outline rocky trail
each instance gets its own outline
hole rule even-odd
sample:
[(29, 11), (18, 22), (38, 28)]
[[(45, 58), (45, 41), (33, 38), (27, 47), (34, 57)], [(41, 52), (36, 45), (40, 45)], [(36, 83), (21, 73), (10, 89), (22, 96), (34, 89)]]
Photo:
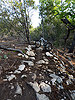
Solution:
[[(0, 51), (0, 100), (75, 100), (75, 60), (74, 60), (75, 58), (72, 59), (71, 57), (67, 56), (66, 57), (61, 54), (54, 49), (50, 51), (45, 51), (44, 52), (43, 47), (36, 48), (34, 44), (30, 45), (26, 44), (19, 44), (17, 45), (13, 43), (11, 46), (11, 47), (16, 47), (14, 48), (19, 49), (23, 51), (25, 55), (23, 55), (20, 53), (15, 52), (11, 51), (6, 51), (2, 49)], [(7, 42), (5, 42), (4, 44), (5, 46)], [(10, 47), (9, 45), (7, 46)]]

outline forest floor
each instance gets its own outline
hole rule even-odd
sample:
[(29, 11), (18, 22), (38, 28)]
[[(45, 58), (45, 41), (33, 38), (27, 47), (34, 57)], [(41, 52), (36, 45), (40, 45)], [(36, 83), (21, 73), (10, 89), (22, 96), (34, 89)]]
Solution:
[(15, 38), (13, 41), (13, 38), (6, 38), (8, 39), (4, 39), (0, 40), (0, 46), (11, 48), (19, 49), (23, 51), (25, 55), (25, 57), (21, 54), (13, 51), (9, 51), (1, 49), (0, 50), (0, 100), (75, 100), (75, 57), (72, 58), (68, 56), (64, 57), (61, 53), (57, 52), (57, 49), (53, 49), (52, 51), (47, 51), (43, 50), (43, 47), (37, 48), (36, 48), (34, 44), (29, 45), (16, 40)]

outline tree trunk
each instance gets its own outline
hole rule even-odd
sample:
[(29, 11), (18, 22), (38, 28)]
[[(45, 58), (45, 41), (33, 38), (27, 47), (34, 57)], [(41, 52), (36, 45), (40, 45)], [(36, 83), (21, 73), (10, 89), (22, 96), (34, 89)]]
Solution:
[(69, 53), (73, 53), (74, 48), (75, 44), (75, 35), (74, 33), (74, 37), (72, 43), (72, 44), (68, 52)]

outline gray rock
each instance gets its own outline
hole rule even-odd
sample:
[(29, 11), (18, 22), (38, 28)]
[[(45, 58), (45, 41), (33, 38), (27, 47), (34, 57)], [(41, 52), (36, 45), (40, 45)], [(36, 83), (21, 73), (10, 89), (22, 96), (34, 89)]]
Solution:
[(24, 48), (28, 50), (28, 51), (32, 50), (31, 47), (31, 45), (27, 45), (29, 46)]
[(42, 52), (43, 48), (41, 47), (35, 49), (37, 50), (41, 50)]
[(3, 79), (4, 82), (8, 81), (6, 80), (8, 79)]
[(50, 74), (50, 78), (51, 77), (59, 83), (63, 82), (62, 78), (54, 74)]
[(58, 60), (58, 58), (56, 57), (53, 58), (56, 60)]
[(22, 71), (15, 70), (14, 73), (16, 74), (20, 74), (21, 72)]
[(48, 52), (46, 52), (46, 55), (52, 57), (54, 56)]
[(49, 100), (49, 98), (44, 94), (42, 94), (36, 93), (37, 100)]
[(13, 79), (16, 79), (16, 76), (12, 74), (9, 76), (10, 75), (6, 75), (6, 76), (9, 82), (10, 81)]
[(19, 58), (20, 57), (24, 57), (24, 55), (20, 53), (18, 53)]
[(66, 82), (67, 84), (68, 85), (69, 85), (73, 83), (69, 78)]
[(54, 72), (52, 70), (48, 69), (46, 70), (49, 72)]
[(48, 59), (45, 58), (44, 61), (48, 62)]
[(14, 89), (14, 86), (11, 86), (11, 89)]
[(15, 93), (18, 94), (22, 95), (22, 90), (18, 83), (17, 84), (17, 88)]
[(51, 79), (52, 83), (52, 85), (55, 85), (56, 78), (52, 78), (54, 79)]
[(25, 67), (25, 65), (20, 65), (18, 69), (18, 70), (23, 71)]
[(27, 78), (27, 75), (22, 75), (21, 78)]
[(34, 66), (34, 63), (31, 61), (24, 61), (22, 62), (28, 63), (29, 66)]
[(27, 58), (28, 60), (29, 56), (25, 54), (24, 54), (25, 58)]
[(75, 100), (75, 90), (72, 90), (71, 92), (71, 96), (73, 100)]
[(69, 79), (73, 79), (73, 75), (68, 75), (69, 77)]
[(39, 61), (35, 63), (39, 64), (45, 64), (47, 63), (43, 60), (39, 60)]
[(26, 54), (30, 56), (35, 56), (35, 53), (32, 51), (27, 51)]
[(43, 82), (42, 83), (41, 81), (40, 86), (43, 92), (51, 92), (51, 87), (47, 84)]
[(36, 74), (34, 72), (32, 75), (32, 78), (35, 82), (36, 76)]
[(28, 84), (36, 91), (34, 92), (39, 92), (40, 90), (40, 88), (37, 82), (31, 83), (33, 82), (27, 82), (27, 84)]
[(35, 57), (29, 57), (29, 59), (34, 60), (35, 60)]

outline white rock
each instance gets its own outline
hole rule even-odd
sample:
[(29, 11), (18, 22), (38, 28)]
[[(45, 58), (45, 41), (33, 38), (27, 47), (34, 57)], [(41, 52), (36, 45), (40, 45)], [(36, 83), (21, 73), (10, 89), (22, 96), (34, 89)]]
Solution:
[(35, 56), (35, 53), (32, 51), (27, 51), (26, 54), (30, 56)]
[(49, 85), (52, 85), (50, 84), (52, 83), (48, 82)]
[(56, 57), (53, 58), (56, 60), (58, 60), (58, 58)]
[(36, 78), (36, 74), (34, 72), (32, 78), (34, 81)]
[(34, 63), (31, 61), (24, 61), (22, 62), (28, 63), (29, 66), (34, 66)]
[(30, 58), (25, 54), (24, 53), (25, 58), (29, 59), (27, 58)]
[(42, 83), (41, 81), (40, 86), (43, 92), (51, 92), (51, 87), (47, 84), (43, 82)]
[(32, 85), (32, 88), (36, 91), (34, 92), (39, 92), (40, 90), (40, 88), (37, 82), (31, 83), (33, 82), (27, 82), (31, 87)]
[(44, 59), (44, 61), (48, 62), (48, 59)]
[(45, 82), (46, 83), (48, 83), (47, 79)]
[(7, 79), (3, 79), (3, 81), (7, 81)]
[(50, 74), (50, 78), (51, 76), (55, 81), (55, 78), (58, 82), (59, 83), (63, 82), (62, 78), (54, 74)]
[(36, 46), (35, 45), (31, 45), (32, 48)]
[(44, 94), (42, 94), (36, 93), (37, 100), (49, 100), (49, 98)]
[(54, 56), (48, 52), (46, 52), (46, 55), (52, 57)]
[(60, 66), (61, 67), (65, 70), (66, 69), (65, 66), (64, 67), (61, 63)]
[(21, 57), (23, 55), (20, 53), (16, 54)]
[(63, 89), (65, 88), (61, 85), (59, 85), (58, 89), (61, 90), (59, 89)]
[(55, 85), (56, 78), (52, 78), (54, 79), (51, 79), (52, 83), (52, 85)]
[(10, 71), (12, 72), (7, 72), (11, 74), (14, 72)]
[(69, 85), (73, 83), (69, 78), (66, 82), (67, 84), (68, 85)]
[(18, 94), (22, 95), (22, 90), (18, 83), (17, 84), (17, 88), (15, 93)]
[(69, 77), (69, 79), (73, 79), (73, 75), (68, 75)]
[(22, 71), (15, 70), (14, 73), (16, 74), (20, 74), (21, 72)]
[(45, 64), (49, 64), (49, 62), (45, 62)]
[(25, 65), (20, 65), (18, 69), (18, 70), (23, 71), (25, 67)]
[(73, 100), (75, 100), (75, 90), (72, 90), (71, 92), (71, 96)]
[(31, 45), (27, 45), (29, 46), (24, 48), (28, 50), (28, 51), (32, 50), (31, 47)]
[(27, 78), (27, 75), (22, 75), (21, 78)]
[(7, 75), (8, 82), (9, 81), (13, 80), (11, 79), (16, 79), (16, 76), (12, 74), (9, 76)]
[(41, 50), (42, 52), (43, 48), (41, 47), (35, 49), (37, 50)]
[(24, 57), (26, 56), (20, 53), (18, 53), (18, 56), (20, 57)]
[(11, 89), (14, 89), (14, 86), (11, 86)]
[(35, 57), (29, 57), (29, 59), (34, 60), (35, 60)]
[(48, 69), (46, 70), (49, 72), (54, 72), (52, 70)]
[(45, 61), (44, 60), (40, 60), (35, 63), (39, 64), (45, 64)]

